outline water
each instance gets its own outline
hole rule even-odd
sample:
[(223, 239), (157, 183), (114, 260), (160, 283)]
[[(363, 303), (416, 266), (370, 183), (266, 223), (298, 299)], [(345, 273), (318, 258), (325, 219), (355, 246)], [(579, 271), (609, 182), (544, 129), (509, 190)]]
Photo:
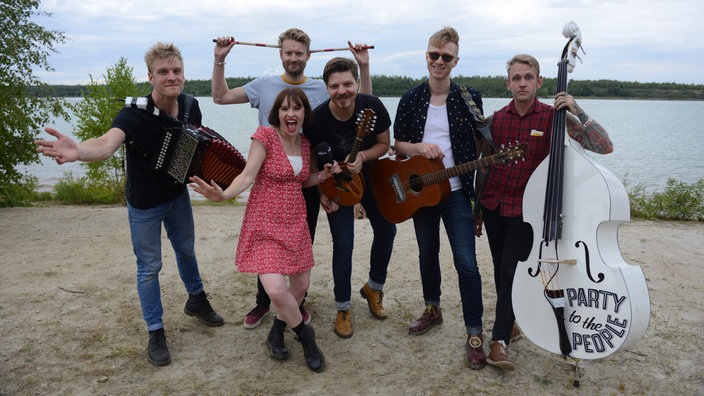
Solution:
[[(642, 184), (648, 192), (662, 191), (669, 177), (688, 183), (693, 183), (704, 177), (704, 162), (699, 160), (699, 147), (704, 141), (704, 101), (662, 101), (582, 99), (577, 101), (585, 111), (604, 126), (614, 143), (615, 149), (613, 153), (605, 156), (592, 154), (592, 158), (604, 165), (629, 187)], [(257, 125), (257, 111), (246, 104), (236, 105), (215, 105), (209, 97), (199, 97), (199, 102), (203, 115), (203, 123), (221, 134), (246, 156), (250, 143), (250, 138)], [(39, 179), (41, 191), (49, 191), (54, 184), (64, 176), (64, 172), (70, 172), (75, 176), (84, 175), (79, 163), (71, 163), (60, 166), (44, 157), (41, 164), (21, 168)], [(509, 99), (485, 98), (484, 110), (487, 115), (507, 104)], [(399, 98), (382, 98), (393, 120)], [(49, 124), (61, 132), (71, 134), (71, 125), (60, 121)]]

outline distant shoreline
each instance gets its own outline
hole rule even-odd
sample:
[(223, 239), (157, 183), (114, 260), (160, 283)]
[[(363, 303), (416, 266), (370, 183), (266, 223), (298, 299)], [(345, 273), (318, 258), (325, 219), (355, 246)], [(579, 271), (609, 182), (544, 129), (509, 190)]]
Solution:
[[(671, 100), (692, 100), (697, 101), (704, 100), (704, 85), (698, 84), (665, 83), (647, 82), (631, 82), (612, 80), (570, 80), (568, 92), (577, 98), (606, 99)], [(457, 84), (470, 86), (478, 90), (486, 98), (509, 98), (509, 93), (505, 90), (505, 76), (464, 76), (460, 75), (452, 78)], [(425, 80), (425, 77), (416, 79), (403, 76), (391, 76), (373, 75), (372, 80), (374, 95), (381, 97), (399, 97), (409, 89)], [(86, 90), (87, 85), (47, 85), (48, 91), (36, 88), (32, 89), (39, 94), (56, 97), (81, 97)], [(205, 80), (186, 80), (184, 91), (197, 96), (211, 96), (211, 79)], [(538, 97), (550, 97), (556, 90), (556, 78), (544, 77), (542, 88), (538, 92)], [(255, 77), (227, 77), (228, 86), (234, 87), (244, 85)], [(147, 81), (138, 84), (148, 85)]]

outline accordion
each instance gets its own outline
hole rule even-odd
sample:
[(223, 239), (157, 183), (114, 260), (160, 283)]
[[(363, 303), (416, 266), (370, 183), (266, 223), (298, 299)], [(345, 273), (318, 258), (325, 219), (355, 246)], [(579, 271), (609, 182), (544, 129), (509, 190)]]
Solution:
[(222, 188), (227, 188), (235, 177), (240, 174), (246, 165), (246, 161), (240, 152), (218, 133), (204, 126), (195, 127), (185, 124), (180, 127), (166, 128), (162, 143), (153, 158), (153, 171), (168, 175), (175, 183), (187, 184), (191, 176), (198, 176), (207, 182), (214, 181)]

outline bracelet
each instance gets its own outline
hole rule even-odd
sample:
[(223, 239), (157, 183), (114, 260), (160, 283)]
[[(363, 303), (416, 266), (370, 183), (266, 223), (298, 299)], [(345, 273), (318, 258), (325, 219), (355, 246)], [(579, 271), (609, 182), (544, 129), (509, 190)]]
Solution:
[(218, 66), (223, 66), (225, 65), (225, 61), (223, 60), (220, 61), (216, 60), (215, 59), (214, 64)]
[(318, 172), (316, 175), (316, 179), (318, 184), (321, 184), (322, 183), (322, 179), (320, 175), (321, 172)]

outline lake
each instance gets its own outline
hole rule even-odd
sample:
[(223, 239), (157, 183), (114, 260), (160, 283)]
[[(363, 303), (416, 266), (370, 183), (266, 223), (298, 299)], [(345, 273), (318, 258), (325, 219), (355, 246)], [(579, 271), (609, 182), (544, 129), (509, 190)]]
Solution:
[[(615, 146), (614, 153), (604, 156), (590, 153), (592, 157), (611, 171), (629, 188), (641, 183), (650, 192), (663, 191), (667, 178), (672, 178), (689, 183), (693, 183), (704, 177), (704, 162), (699, 162), (699, 152), (696, 148), (704, 142), (704, 101), (661, 101), (581, 99), (577, 102), (587, 113), (602, 124), (608, 132)], [(209, 97), (198, 97), (203, 116), (203, 123), (225, 137), (246, 157), (250, 142), (250, 137), (257, 127), (257, 111), (247, 104), (233, 105), (215, 105)], [(42, 191), (50, 191), (52, 186), (63, 177), (65, 172), (70, 172), (75, 176), (84, 174), (79, 163), (59, 165), (43, 157), (42, 164), (19, 168), (37, 177)], [(507, 104), (510, 99), (484, 98), (484, 111), (487, 115)], [(382, 98), (393, 120), (399, 98)], [(62, 120), (48, 125), (70, 135), (72, 127)], [(553, 103), (549, 98), (545, 103)], [(43, 133), (44, 138), (50, 136)]]

